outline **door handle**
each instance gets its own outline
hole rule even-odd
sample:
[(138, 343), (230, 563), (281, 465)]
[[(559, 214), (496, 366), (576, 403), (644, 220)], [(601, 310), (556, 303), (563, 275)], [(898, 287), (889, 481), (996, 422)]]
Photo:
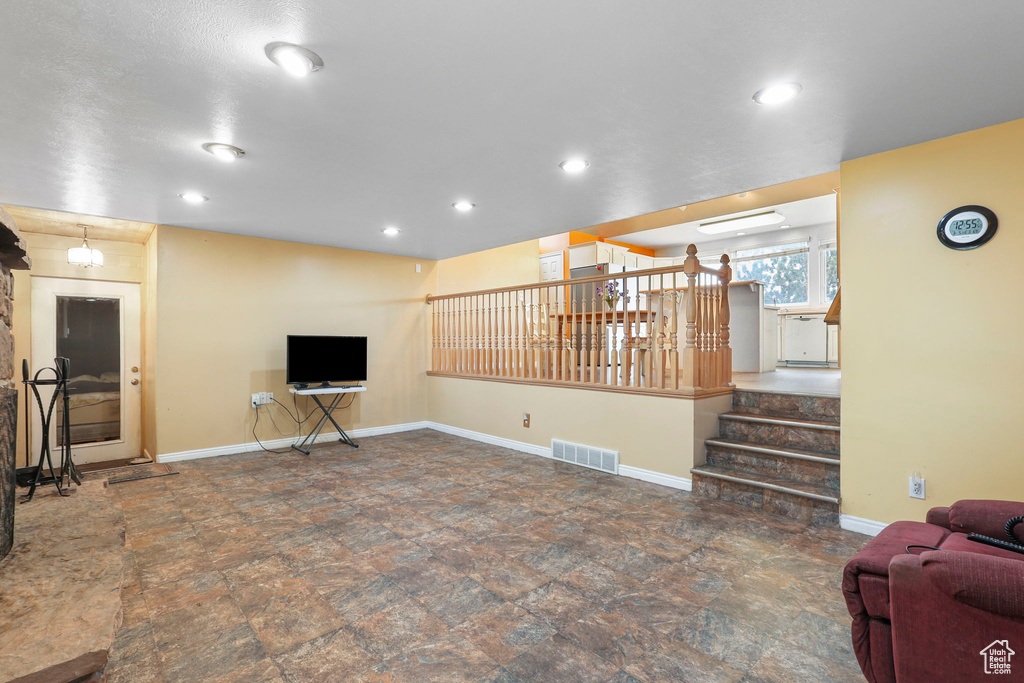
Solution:
[(131, 382), (132, 385), (137, 385), (139, 384), (139, 380), (137, 379), (132, 379)]

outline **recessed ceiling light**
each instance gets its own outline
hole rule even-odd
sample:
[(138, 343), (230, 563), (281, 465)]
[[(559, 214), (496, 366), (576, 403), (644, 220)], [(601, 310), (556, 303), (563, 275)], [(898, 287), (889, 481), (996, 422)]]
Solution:
[(737, 232), (736, 235), (738, 236), (742, 236), (748, 234), (745, 232)]
[(232, 162), (246, 154), (243, 150), (235, 146), (229, 144), (208, 142), (203, 144), (202, 148), (219, 160), (228, 163)]
[(301, 46), (283, 42), (272, 42), (265, 47), (265, 52), (268, 58), (283, 69), (289, 74), (295, 77), (304, 77), (323, 68), (324, 62), (317, 54), (308, 49)]
[(208, 200), (209, 198), (197, 192), (192, 191), (188, 191), (183, 193), (179, 193), (178, 196), (185, 201), (192, 204), (200, 204)]
[(756, 92), (753, 96), (753, 100), (757, 103), (763, 105), (775, 105), (783, 103), (792, 99), (798, 95), (802, 90), (802, 86), (797, 83), (789, 82), (791, 83), (781, 83), (768, 86)]
[(389, 226), (382, 229), (381, 232), (385, 235), (389, 237), (395, 237), (402, 231), (398, 228), (393, 226)]
[(582, 159), (572, 159), (561, 162), (559, 165), (565, 172), (572, 174), (580, 173), (589, 167), (589, 163)]
[(788, 224), (784, 224), (780, 226), (779, 225), (779, 229), (787, 229), (792, 227), (792, 226)]
[(452, 204), (452, 207), (461, 212), (467, 212), (473, 209), (476, 205), (468, 201), (462, 200), (463, 201), (458, 201)]

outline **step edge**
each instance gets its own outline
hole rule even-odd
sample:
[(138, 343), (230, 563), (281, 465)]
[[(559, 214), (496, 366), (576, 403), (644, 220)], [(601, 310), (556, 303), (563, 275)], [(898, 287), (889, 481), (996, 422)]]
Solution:
[(794, 418), (778, 417), (774, 417), (730, 412), (718, 414), (720, 419), (730, 419), (742, 421), (763, 423), (823, 430), (830, 431), (840, 431), (840, 425), (823, 422), (810, 422)]
[(795, 396), (815, 398), (820, 398), (841, 400), (841, 395), (801, 392), (777, 391), (762, 389), (743, 388), (737, 387), (734, 392), (769, 394), (788, 396)]
[(701, 475), (756, 487), (765, 488), (779, 492), (839, 505), (841, 498), (803, 491), (775, 484), (742, 477), (730, 474), (706, 470), (699, 467), (691, 468), (691, 474)]
[(783, 447), (772, 447), (749, 442), (732, 441), (727, 439), (713, 438), (705, 440), (705, 444), (756, 452), (820, 463), (840, 467), (840, 457), (830, 457), (826, 455), (815, 455), (787, 449)]

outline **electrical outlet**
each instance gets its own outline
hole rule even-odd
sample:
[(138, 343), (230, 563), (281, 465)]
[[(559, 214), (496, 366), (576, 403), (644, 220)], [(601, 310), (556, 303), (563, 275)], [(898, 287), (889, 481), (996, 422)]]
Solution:
[(528, 413), (523, 413), (522, 419), (523, 421), (523, 427), (525, 428), (529, 428), (530, 426), (530, 414)]
[(416, 265), (415, 263), (415, 271), (416, 273), (420, 273), (422, 272), (421, 268), (421, 264), (417, 263)]
[(913, 498), (925, 499), (926, 495), (925, 482), (926, 481), (916, 473), (909, 477), (909, 496)]
[(273, 392), (266, 392), (265, 397), (266, 399), (264, 403), (269, 404), (274, 402), (274, 396)]
[(254, 409), (258, 407), (261, 404), (260, 399), (260, 393), (253, 393), (251, 396), (251, 407)]

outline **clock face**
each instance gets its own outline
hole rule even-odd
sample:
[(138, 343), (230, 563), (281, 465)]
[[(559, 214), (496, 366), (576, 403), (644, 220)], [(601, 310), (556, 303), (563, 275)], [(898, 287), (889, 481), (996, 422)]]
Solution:
[(995, 214), (987, 208), (973, 205), (956, 208), (945, 215), (938, 225), (938, 238), (945, 246), (960, 250), (976, 248), (991, 239), (997, 229), (997, 220)]

